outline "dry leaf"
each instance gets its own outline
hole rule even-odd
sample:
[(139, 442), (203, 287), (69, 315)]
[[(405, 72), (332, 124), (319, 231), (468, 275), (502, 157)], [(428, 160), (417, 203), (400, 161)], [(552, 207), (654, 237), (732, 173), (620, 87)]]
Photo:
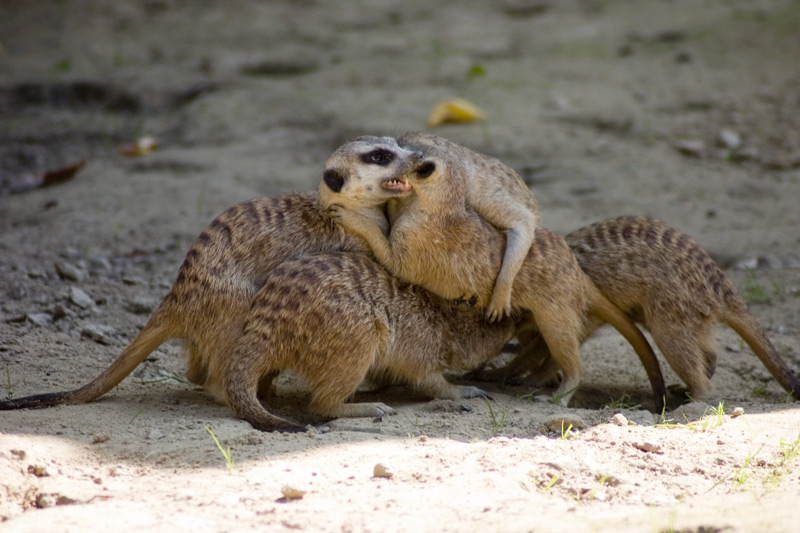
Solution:
[(393, 473), (386, 468), (383, 464), (379, 463), (375, 465), (373, 472), (373, 477), (388, 478), (393, 478)]
[(306, 492), (292, 487), (285, 484), (281, 489), (283, 497), (288, 500), (302, 499)]
[(485, 112), (472, 103), (466, 100), (458, 98), (454, 98), (437, 103), (429, 115), (428, 120), (428, 127), (434, 127), (448, 123), (466, 123), (484, 119), (485, 117)]
[(137, 139), (136, 143), (122, 145), (117, 148), (118, 153), (127, 157), (135, 157), (148, 155), (158, 148), (158, 142), (155, 137), (149, 136), (144, 136)]
[(71, 179), (85, 164), (85, 160), (81, 160), (67, 164), (59, 169), (45, 171), (42, 177), (42, 181), (41, 186), (50, 186)]

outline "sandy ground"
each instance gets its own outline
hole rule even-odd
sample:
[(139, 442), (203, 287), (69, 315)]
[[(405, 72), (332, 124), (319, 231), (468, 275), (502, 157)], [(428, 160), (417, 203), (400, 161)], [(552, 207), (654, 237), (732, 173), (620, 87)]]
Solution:
[[(189, 243), (219, 211), (243, 199), (315, 188), (325, 159), (340, 142), (360, 134), (392, 134), (421, 129), (434, 102), (453, 95), (468, 98), (488, 112), (483, 123), (445, 127), (436, 132), (502, 159), (523, 175), (540, 201), (545, 226), (563, 233), (599, 219), (628, 213), (660, 217), (692, 235), (722, 264), (791, 368), (800, 368), (800, 210), (800, 37), (800, 5), (788, 0), (423, 2), (143, 1), (0, 2), (0, 390), (5, 397), (74, 388), (96, 376), (135, 334), (170, 286)], [(585, 380), (572, 409), (531, 400), (531, 389), (486, 384), (496, 400), (427, 401), (401, 389), (359, 395), (393, 405), (400, 414), (380, 420), (336, 420), (305, 435), (260, 434), (181, 379), (184, 369), (178, 346), (164, 345), (114, 391), (92, 405), (0, 413), (0, 517), (3, 531), (169, 530), (220, 531), (795, 531), (800, 517), (800, 412), (734, 332), (719, 328), (720, 363), (713, 379), (712, 399), (660, 414), (650, 413), (647, 380), (632, 351), (615, 332), (603, 330), (584, 346)], [(287, 377), (272, 409), (302, 419), (306, 393)], [(68, 182), (14, 194), (52, 170), (82, 159), (87, 164)], [(146, 157), (124, 159), (115, 149), (146, 134), (158, 137), (161, 149)], [(230, 469), (207, 428), (230, 450)], [(282, 498), (286, 486), (305, 493), (301, 499)], [(373, 477), (380, 462), (394, 477)], [(679, 380), (663, 365), (669, 384)], [(622, 412), (628, 425), (611, 423)]]

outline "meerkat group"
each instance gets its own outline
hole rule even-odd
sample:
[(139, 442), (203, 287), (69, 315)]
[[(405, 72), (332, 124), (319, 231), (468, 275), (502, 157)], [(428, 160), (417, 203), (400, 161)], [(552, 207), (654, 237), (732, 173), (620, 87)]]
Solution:
[(666, 393), (657, 358), (634, 321), (649, 329), (666, 359), (697, 399), (707, 392), (716, 361), (710, 330), (719, 320), (729, 324), (746, 340), (784, 388), (800, 399), (800, 383), (776, 352), (728, 280), (695, 242), (671, 226), (645, 218), (621, 218), (595, 224), (563, 238), (541, 227), (536, 199), (517, 174), (499, 161), (428, 133), (398, 137), (359, 137), (338, 148), (327, 161), (318, 191), (255, 199), (235, 205), (216, 218), (191, 245), (174, 284), (143, 329), (104, 372), (81, 389), (0, 401), (0, 410), (87, 403), (110, 391), (167, 338), (182, 339), (187, 357), (187, 378), (230, 407), (235, 415), (262, 430), (302, 431), (302, 426), (269, 413), (258, 400), (269, 396), (273, 378), (283, 369), (293, 369), (311, 388), (310, 410), (324, 416), (381, 416), (393, 410), (382, 403), (346, 403), (364, 378), (408, 384), (430, 398), (486, 397), (479, 388), (449, 384), (443, 370), (468, 371), (496, 356), (515, 335), (521, 343), (521, 352), (507, 369), (513, 374), (562, 375), (556, 395), (566, 404), (581, 379), (580, 344), (601, 324), (609, 322), (631, 343), (644, 366), (654, 392), (656, 409), (663, 405)]

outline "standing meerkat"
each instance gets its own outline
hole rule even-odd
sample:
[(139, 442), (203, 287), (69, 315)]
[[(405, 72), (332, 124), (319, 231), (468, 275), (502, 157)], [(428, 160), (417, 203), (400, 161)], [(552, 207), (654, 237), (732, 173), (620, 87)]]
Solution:
[(174, 285), (140, 332), (104, 372), (86, 385), (76, 390), (35, 395), (0, 402), (0, 410), (43, 407), (91, 402), (112, 389), (140, 364), (150, 353), (168, 339), (182, 339), (187, 357), (187, 380), (206, 388), (219, 401), (227, 403), (226, 388), (223, 384), (225, 362), (240, 336), (254, 297), (273, 268), (290, 257), (308, 253), (334, 251), (370, 251), (363, 242), (344, 231), (334, 223), (327, 211), (327, 206), (334, 201), (360, 210), (376, 224), (388, 227), (382, 207), (386, 197), (376, 204), (373, 189), (392, 191), (379, 187), (382, 182), (392, 183), (407, 172), (409, 163), (417, 154), (398, 146), (394, 139), (386, 137), (361, 137), (348, 142), (334, 152), (328, 161), (318, 193), (313, 192), (254, 199), (237, 204), (219, 215), (195, 240), (180, 267)]
[(479, 309), (453, 310), (448, 302), (419, 287), (398, 280), (364, 253), (322, 253), (289, 259), (272, 270), (254, 300), (241, 336), (230, 356), (224, 359), (224, 384), (229, 404), (235, 416), (264, 431), (291, 431), (305, 428), (268, 412), (259, 401), (259, 393), (283, 369), (292, 369), (311, 389), (310, 411), (328, 417), (379, 417), (394, 411), (383, 403), (345, 403), (365, 377), (369, 376), (410, 385), (428, 397), (451, 399), (489, 396), (476, 387), (451, 385), (444, 377), (443, 370), (467, 372), (499, 354), (515, 332), (514, 322), (508, 317), (490, 325)]
[[(800, 400), (800, 381), (781, 358), (733, 285), (709, 256), (691, 237), (666, 223), (645, 217), (624, 216), (595, 223), (572, 232), (565, 238), (582, 269), (605, 295), (635, 321), (644, 325), (651, 333), (656, 344), (672, 368), (685, 383), (692, 398), (701, 400), (706, 398), (717, 362), (713, 332), (717, 323), (725, 323), (738, 333), (784, 389)], [(534, 371), (534, 378), (546, 378), (553, 368), (547, 357), (547, 346), (528, 337), (520, 340), (524, 350), (508, 366), (508, 375), (519, 375), (527, 371)], [(595, 317), (586, 330), (587, 335), (603, 323)], [(542, 368), (541, 376), (535, 371)]]
[(535, 232), (540, 223), (540, 214), (536, 199), (529, 188), (515, 171), (497, 159), (477, 152), (444, 138), (425, 133), (408, 133), (397, 138), (398, 145), (411, 147), (421, 143), (436, 144), (439, 150), (447, 151), (450, 157), (460, 160), (467, 177), (464, 197), (467, 206), (497, 229), (506, 232), (506, 243), (500, 270), (496, 278), (491, 296), (485, 306), (487, 318), (492, 321), (511, 314), (512, 288), (515, 279), (534, 241)]
[[(485, 307), (489, 302), (504, 247), (504, 236), (465, 205), (469, 166), (463, 164), (458, 155), (449, 151), (449, 143), (432, 136), (425, 135), (403, 139), (405, 148), (421, 151), (424, 157), (414, 172), (408, 175), (407, 183), (414, 194), (406, 193), (393, 219), (390, 237), (386, 238), (380, 228), (370, 218), (351, 208), (333, 205), (331, 209), (334, 218), (348, 230), (364, 238), (369, 244), (377, 260), (396, 276), (421, 286), (445, 298), (474, 297), (479, 307)], [(564, 377), (555, 395), (566, 405), (578, 386), (582, 374), (579, 347), (583, 339), (587, 312), (595, 314), (615, 327), (635, 349), (648, 375), (658, 410), (663, 404), (666, 392), (658, 363), (646, 339), (633, 323), (596, 288), (582, 270), (562, 237), (543, 228), (537, 228), (534, 240), (513, 283), (512, 308), (527, 311), (549, 347)]]

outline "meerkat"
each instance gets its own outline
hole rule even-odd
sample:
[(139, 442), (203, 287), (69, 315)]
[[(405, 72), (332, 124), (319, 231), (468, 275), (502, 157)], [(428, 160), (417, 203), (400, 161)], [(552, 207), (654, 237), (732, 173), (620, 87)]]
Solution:
[[(479, 307), (485, 307), (489, 302), (504, 247), (504, 235), (468, 207), (464, 200), (469, 167), (463, 164), (457, 153), (451, 153), (449, 144), (435, 137), (423, 135), (402, 140), (403, 147), (422, 152), (423, 157), (416, 169), (407, 176), (408, 189), (396, 209), (388, 239), (374, 222), (356, 209), (334, 205), (330, 209), (333, 217), (349, 231), (364, 238), (369, 244), (377, 260), (393, 274), (411, 283), (417, 284), (444, 298), (474, 298)], [(533, 325), (545, 340), (564, 377), (555, 395), (565, 406), (579, 385), (582, 372), (579, 350), (588, 313), (593, 313), (614, 326), (631, 343), (645, 368), (653, 390), (657, 410), (664, 404), (666, 392), (658, 363), (646, 339), (634, 324), (596, 288), (582, 270), (563, 238), (543, 228), (537, 228), (533, 244), (513, 282), (511, 307), (528, 312)]]
[(489, 324), (479, 309), (453, 310), (448, 302), (419, 287), (399, 281), (365, 254), (338, 252), (299, 256), (288, 260), (272, 269), (254, 300), (242, 334), (230, 356), (224, 359), (224, 385), (229, 404), (235, 416), (264, 431), (303, 430), (302, 426), (269, 413), (259, 401), (259, 392), (283, 369), (292, 369), (311, 389), (310, 411), (328, 417), (378, 417), (393, 413), (393, 409), (382, 403), (344, 403), (367, 376), (408, 384), (430, 398), (454, 399), (489, 396), (477, 387), (452, 385), (444, 377), (443, 370), (464, 372), (471, 370), (500, 353), (508, 340), (514, 336), (515, 325), (511, 317)]
[[(733, 285), (709, 256), (690, 236), (663, 222), (645, 217), (624, 216), (595, 223), (568, 234), (566, 240), (582, 269), (605, 295), (636, 322), (648, 329), (665, 359), (686, 385), (690, 396), (698, 401), (706, 398), (717, 363), (713, 332), (716, 324), (725, 323), (738, 333), (784, 389), (800, 400), (800, 381), (781, 358)], [(509, 365), (509, 375), (518, 375), (531, 370), (533, 378), (545, 380), (552, 376), (553, 364), (547, 357), (547, 347), (528, 332), (519, 342), (524, 349)], [(584, 332), (588, 335), (603, 322), (596, 316)]]
[[(370, 251), (362, 241), (343, 231), (330, 217), (326, 207), (334, 201), (358, 209), (377, 224), (388, 228), (382, 205), (393, 195), (390, 184), (403, 184), (397, 180), (408, 172), (410, 163), (418, 154), (399, 147), (392, 137), (361, 137), (348, 142), (336, 150), (328, 160), (318, 192), (288, 194), (272, 198), (259, 198), (239, 203), (219, 215), (194, 241), (179, 269), (175, 283), (143, 328), (106, 370), (85, 386), (72, 391), (41, 394), (0, 402), (0, 410), (43, 407), (90, 402), (105, 394), (120, 382), (154, 350), (168, 339), (182, 339), (187, 358), (187, 380), (203, 387), (222, 403), (227, 403), (226, 388), (223, 384), (226, 359), (240, 336), (253, 300), (271, 270), (286, 259), (301, 254), (332, 251)], [(378, 203), (374, 199), (378, 190), (387, 196)]]
[(540, 223), (540, 215), (537, 200), (520, 176), (512, 169), (497, 159), (472, 150), (447, 139), (422, 132), (401, 135), (397, 140), (400, 146), (410, 146), (421, 143), (436, 143), (440, 150), (446, 150), (452, 158), (460, 160), (468, 177), (464, 196), (467, 206), (496, 228), (506, 233), (506, 243), (501, 267), (495, 281), (491, 297), (486, 305), (486, 316), (491, 321), (510, 315), (513, 283), (534, 241), (535, 232)]

